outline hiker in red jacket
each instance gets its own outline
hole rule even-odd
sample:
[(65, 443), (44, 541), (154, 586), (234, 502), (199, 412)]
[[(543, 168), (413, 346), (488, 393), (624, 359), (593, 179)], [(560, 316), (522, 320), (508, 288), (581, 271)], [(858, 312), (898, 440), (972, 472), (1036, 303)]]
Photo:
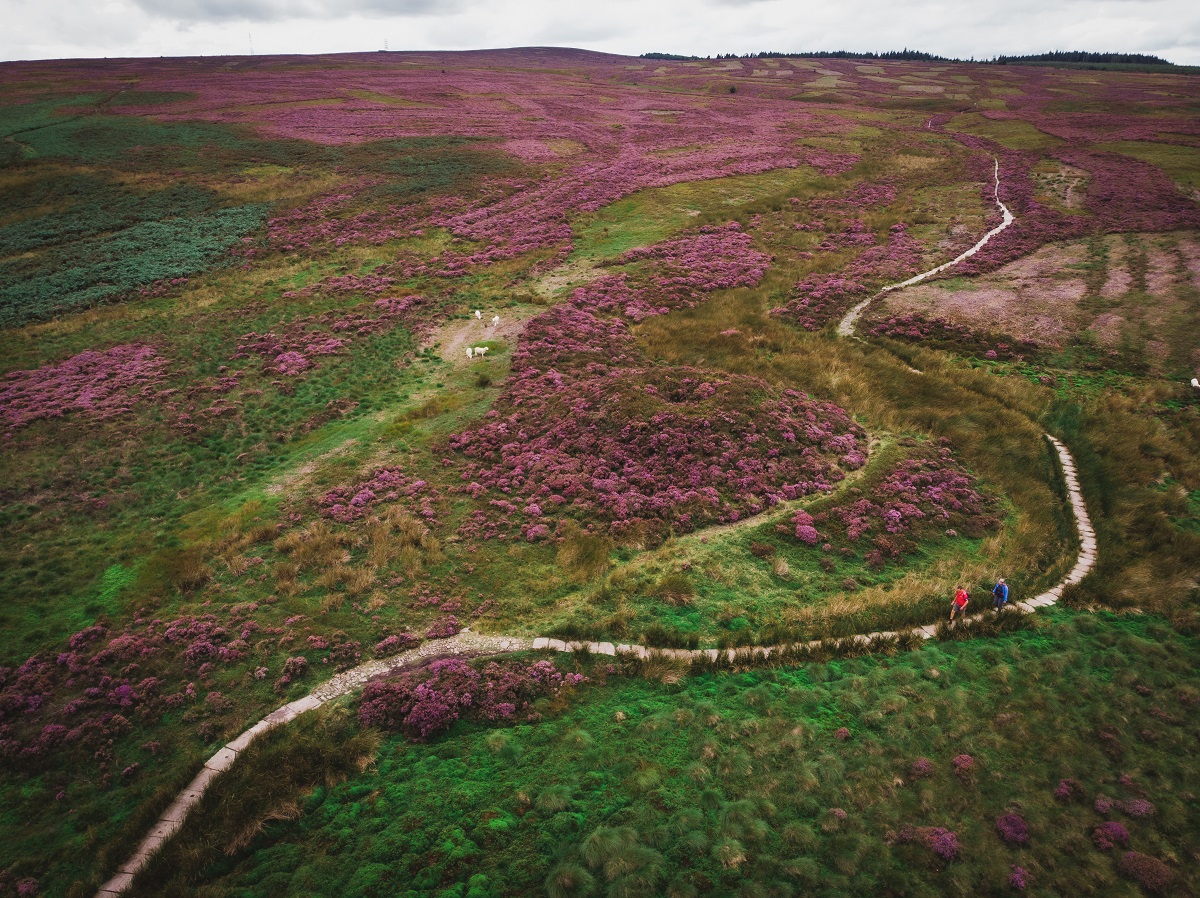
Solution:
[(969, 594), (961, 585), (956, 588), (956, 592), (950, 610), (950, 620), (953, 621), (957, 612), (961, 612), (965, 615), (965, 609), (969, 602)]

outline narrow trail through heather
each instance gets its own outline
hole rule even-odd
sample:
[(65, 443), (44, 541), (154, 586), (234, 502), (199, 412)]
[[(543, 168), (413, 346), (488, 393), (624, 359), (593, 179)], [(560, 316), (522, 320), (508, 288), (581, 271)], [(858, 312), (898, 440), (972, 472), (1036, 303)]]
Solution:
[[(548, 637), (489, 636), (465, 630), (452, 638), (426, 643), (413, 650), (385, 659), (376, 659), (335, 675), (308, 695), (276, 709), (219, 750), (160, 816), (132, 855), (98, 891), (96, 898), (111, 898), (129, 890), (134, 877), (182, 826), (187, 814), (196, 805), (214, 780), (237, 761), (238, 757), (259, 735), (361, 688), (370, 679), (442, 657), (496, 655), (538, 650), (645, 658), (657, 655), (685, 662), (703, 660), (762, 661), (779, 652), (820, 645), (822, 641), (731, 649), (661, 649), (641, 645), (604, 642), (570, 642)], [(1080, 583), (1094, 567), (1097, 557), (1097, 542), (1078, 482), (1074, 460), (1064, 444), (1049, 434), (1044, 434), (1060, 461), (1067, 494), (1074, 518), (1080, 546), (1074, 567), (1060, 583), (1033, 599), (1013, 603), (1016, 610), (1026, 614), (1057, 603), (1066, 587)], [(849, 311), (838, 327), (839, 335), (856, 338), (855, 326), (864, 309), (878, 296), (919, 282), (971, 257), (1015, 220), (999, 197), (999, 165), (995, 164), (995, 201), (1003, 215), (1003, 222), (988, 232), (976, 245), (952, 261), (886, 288)], [(868, 646), (895, 639), (903, 634), (898, 631), (880, 631), (849, 636), (840, 641)], [(925, 641), (937, 635), (939, 624), (931, 624), (907, 631)]]
[(899, 283), (886, 286), (872, 296), (850, 309), (838, 325), (837, 334), (847, 337), (857, 337), (855, 332), (858, 320), (869, 305), (880, 297), (890, 292), (911, 286), (950, 268), (973, 256), (980, 250), (994, 237), (1009, 227), (1016, 220), (1011, 212), (999, 197), (1000, 180), (998, 159), (995, 159), (994, 179), (994, 200), (1003, 217), (1002, 223), (990, 230), (973, 246), (954, 259)]

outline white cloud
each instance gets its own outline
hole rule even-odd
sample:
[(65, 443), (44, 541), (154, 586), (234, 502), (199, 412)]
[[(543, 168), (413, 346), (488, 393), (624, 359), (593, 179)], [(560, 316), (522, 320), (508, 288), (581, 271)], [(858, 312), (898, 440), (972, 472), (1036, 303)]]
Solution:
[(91, 56), (234, 54), (248, 53), (250, 32), (258, 53), (314, 53), (381, 49), (386, 38), (391, 49), (458, 49), (552, 44), (634, 55), (652, 50), (684, 54), (835, 49), (875, 51), (908, 48), (964, 58), (1073, 49), (1157, 53), (1179, 63), (1200, 64), (1200, 6), (1189, 0), (1008, 0), (991, 4), (945, 0), (848, 0), (800, 4), (792, 0), (613, 0), (600, 4), (566, 4), (558, 0), (102, 0), (53, 0), (47, 3), (0, 0), (0, 11), (6, 26), (0, 33), (0, 58), (15, 59)]

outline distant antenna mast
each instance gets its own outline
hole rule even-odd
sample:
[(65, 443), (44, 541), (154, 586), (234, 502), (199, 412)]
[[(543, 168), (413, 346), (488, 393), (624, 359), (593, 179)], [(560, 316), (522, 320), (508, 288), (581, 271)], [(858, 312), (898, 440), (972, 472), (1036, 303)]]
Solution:
[(252, 38), (252, 34), (248, 33), (249, 44), (250, 48), (250, 55), (254, 56), (254, 52)]
[(388, 41), (385, 37), (385, 52), (389, 50)]

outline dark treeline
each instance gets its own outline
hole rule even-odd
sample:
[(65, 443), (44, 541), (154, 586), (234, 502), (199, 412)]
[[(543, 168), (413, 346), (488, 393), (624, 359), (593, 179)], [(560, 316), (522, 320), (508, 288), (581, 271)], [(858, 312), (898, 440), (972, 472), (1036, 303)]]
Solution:
[(1171, 62), (1160, 57), (1148, 54), (1126, 53), (1103, 53), (1084, 51), (1056, 51), (1039, 54), (1015, 56), (999, 55), (990, 60), (962, 59), (946, 57), (905, 48), (899, 51), (887, 51), (882, 53), (845, 51), (787, 52), (766, 51), (743, 54), (728, 53), (705, 57), (654, 52), (642, 54), (641, 58), (659, 60), (734, 59), (773, 58), (812, 58), (867, 59), (902, 61), (979, 62), (997, 64), (1102, 65), (1173, 66)]
[(1150, 54), (1102, 53), (1079, 51), (1055, 51), (1048, 53), (1019, 56), (998, 56), (995, 61), (1002, 64), (1011, 63), (1090, 63), (1152, 65), (1174, 65), (1170, 61)]

